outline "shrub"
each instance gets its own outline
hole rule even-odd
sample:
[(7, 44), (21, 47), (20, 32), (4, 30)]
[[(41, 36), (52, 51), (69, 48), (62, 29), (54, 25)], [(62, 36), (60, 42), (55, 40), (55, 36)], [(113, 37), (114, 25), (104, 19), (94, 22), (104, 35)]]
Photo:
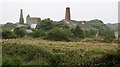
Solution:
[(114, 32), (109, 30), (100, 30), (100, 34), (103, 38), (105, 43), (106, 42), (109, 43), (113, 42), (114, 38)]
[(104, 38), (104, 42), (109, 43), (113, 42), (113, 38), (109, 36), (105, 36)]
[(53, 28), (55, 29), (52, 29), (47, 32), (46, 33), (46, 38), (51, 40), (60, 41), (70, 41), (70, 37), (72, 37), (72, 35), (73, 35), (71, 31), (67, 29), (57, 28)]
[(44, 37), (45, 35), (45, 31), (40, 29), (35, 29), (34, 31), (33, 29), (32, 37), (36, 38), (39, 37)]
[(2, 38), (6, 39), (15, 38), (16, 37), (14, 33), (8, 30), (4, 30), (3, 32), (2, 30)]
[(53, 54), (49, 59), (49, 64), (53, 66), (59, 65), (63, 65), (61, 64), (64, 63), (63, 58), (62, 60), (63, 56), (64, 55), (58, 54)]
[(82, 30), (81, 30), (79, 26), (78, 26), (74, 29), (72, 29), (72, 31), (73, 33), (76, 38), (84, 38), (84, 34)]
[(18, 36), (16, 37), (24, 37), (26, 35), (26, 31), (22, 28), (15, 28), (13, 32)]
[(5, 65), (19, 65), (24, 64), (22, 62), (24, 61), (19, 57), (12, 57), (8, 56), (10, 57), (7, 56), (7, 57), (3, 59), (2, 65), (4, 66)]
[(36, 29), (41, 29), (45, 31), (52, 29), (55, 25), (55, 22), (51, 20), (49, 19), (51, 18), (46, 18), (48, 19), (43, 19), (36, 27)]
[(83, 31), (84, 33), (85, 38), (86, 37), (90, 37), (95, 36), (95, 31), (91, 30), (85, 30)]

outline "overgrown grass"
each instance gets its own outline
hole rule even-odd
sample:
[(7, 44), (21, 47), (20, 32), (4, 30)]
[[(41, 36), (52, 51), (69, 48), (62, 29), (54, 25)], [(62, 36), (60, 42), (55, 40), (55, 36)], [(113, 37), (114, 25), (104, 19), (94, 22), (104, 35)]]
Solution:
[(91, 42), (83, 42), (85, 41), (77, 42), (67, 42), (53, 41), (49, 41), (37, 39), (25, 38), (21, 38), (19, 39), (7, 39), (2, 41), (2, 47), (3, 65), (54, 65), (52, 66), (61, 65), (116, 65), (120, 64), (120, 56), (117, 50), (118, 46), (118, 44), (116, 43), (109, 43)]

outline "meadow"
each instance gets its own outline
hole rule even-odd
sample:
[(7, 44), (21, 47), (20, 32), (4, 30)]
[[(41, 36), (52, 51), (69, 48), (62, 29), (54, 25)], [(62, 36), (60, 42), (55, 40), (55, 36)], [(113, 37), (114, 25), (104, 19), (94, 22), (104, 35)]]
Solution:
[(84, 40), (76, 42), (72, 42), (54, 41), (44, 40), (37, 38), (27, 38), (23, 37), (25, 38), (9, 39), (3, 39), (2, 42), (2, 52), (3, 60), (2, 58), (3, 63), (1, 64), (6, 65), (54, 65), (52, 66), (61, 65), (116, 65), (120, 65), (120, 56), (119, 52), (120, 52), (118, 48), (118, 44), (116, 43), (109, 43), (93, 41), (86, 41)]

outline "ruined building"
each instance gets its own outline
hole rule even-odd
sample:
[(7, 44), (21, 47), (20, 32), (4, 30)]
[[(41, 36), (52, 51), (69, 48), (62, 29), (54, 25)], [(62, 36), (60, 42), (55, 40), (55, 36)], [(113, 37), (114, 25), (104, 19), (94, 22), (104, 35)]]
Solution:
[(21, 8), (20, 12), (19, 25), (18, 23), (16, 27), (18, 28), (22, 28), (20, 27), (25, 28), (35, 28), (38, 23), (40, 20), (40, 18), (36, 17), (30, 17), (29, 13), (26, 18), (26, 23), (24, 23), (23, 12)]
[(26, 24), (27, 24), (31, 26), (31, 25), (35, 25), (39, 23), (38, 22), (40, 21), (40, 18), (36, 17), (30, 17), (29, 13), (26, 18)]

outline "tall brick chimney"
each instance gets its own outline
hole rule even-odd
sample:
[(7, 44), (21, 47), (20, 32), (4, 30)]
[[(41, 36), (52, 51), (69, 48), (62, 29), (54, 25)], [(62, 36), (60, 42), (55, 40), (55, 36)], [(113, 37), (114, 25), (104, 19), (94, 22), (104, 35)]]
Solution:
[(70, 9), (71, 8), (67, 7), (66, 8), (65, 20), (71, 20)]

